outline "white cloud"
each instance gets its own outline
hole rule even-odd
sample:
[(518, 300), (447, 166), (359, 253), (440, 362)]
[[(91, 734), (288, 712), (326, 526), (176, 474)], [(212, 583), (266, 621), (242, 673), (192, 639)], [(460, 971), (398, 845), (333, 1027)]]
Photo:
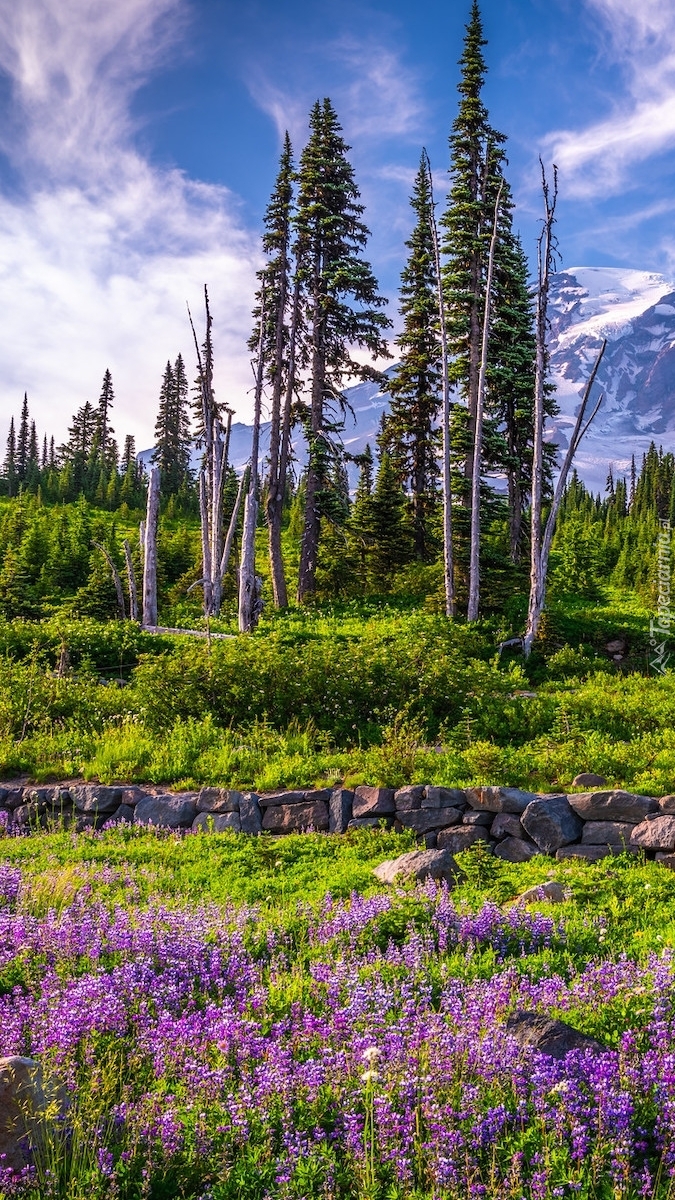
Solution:
[(546, 156), (558, 163), (567, 195), (584, 198), (613, 193), (635, 182), (634, 168), (654, 156), (675, 146), (675, 1), (668, 0), (587, 0), (587, 5), (603, 19), (606, 29), (606, 52), (615, 65), (624, 71), (627, 81), (622, 96), (609, 116), (578, 131), (564, 130), (551, 133), (545, 141)]
[(182, 0), (25, 0), (0, 10), (0, 69), (10, 76), (15, 102), (13, 120), (3, 138), (3, 149), (21, 173), (24, 194), (19, 199), (0, 195), (0, 294), (6, 299), (0, 329), (0, 415), (7, 423), (26, 389), (39, 429), (62, 437), (71, 413), (87, 399), (96, 400), (105, 367), (111, 368), (116, 391), (115, 428), (120, 436), (130, 431), (146, 446), (153, 430), (160, 377), (166, 360), (181, 351), (191, 368), (194, 358), (185, 309), (186, 299), (200, 318), (203, 284), (208, 282), (213, 308), (219, 394), (239, 410), (249, 408), (250, 373), (246, 348), (257, 253), (255, 240), (235, 220), (233, 199), (227, 189), (192, 181), (179, 171), (155, 170), (134, 148), (129, 107), (133, 94), (184, 29), (186, 11)]

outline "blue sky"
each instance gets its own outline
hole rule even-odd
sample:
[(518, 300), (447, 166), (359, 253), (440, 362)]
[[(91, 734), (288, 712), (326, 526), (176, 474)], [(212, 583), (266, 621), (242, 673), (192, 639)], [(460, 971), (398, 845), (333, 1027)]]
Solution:
[[(0, 334), (0, 437), (26, 389), (39, 429), (63, 438), (71, 413), (87, 399), (96, 400), (106, 366), (114, 373), (117, 434), (133, 432), (142, 446), (150, 440), (163, 364), (180, 351), (192, 362), (184, 302), (199, 312), (201, 285), (209, 283), (215, 319), (218, 391), (245, 418), (250, 412), (251, 371), (246, 350), (262, 213), (276, 172), (281, 133), (287, 126), (298, 153), (304, 141), (308, 108), (318, 96), (330, 95), (342, 120), (373, 235), (368, 251), (395, 322), (397, 285), (409, 226), (408, 194), (422, 145), (430, 151), (440, 204), (447, 184), (447, 137), (456, 109), (457, 66), (469, 1), (327, 0), (23, 0), (0, 7), (0, 286), (4, 300)], [(538, 155), (560, 166), (559, 236), (564, 265), (626, 265), (675, 275), (675, 0), (483, 0), (488, 75), (485, 92), (493, 123), (508, 135), (509, 176), (517, 203), (516, 220), (528, 252), (533, 253), (539, 212)]]

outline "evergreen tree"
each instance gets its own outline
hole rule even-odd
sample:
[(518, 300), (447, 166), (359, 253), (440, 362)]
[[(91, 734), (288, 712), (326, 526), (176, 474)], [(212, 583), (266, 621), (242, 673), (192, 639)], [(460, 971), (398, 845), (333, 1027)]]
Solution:
[(371, 585), (377, 590), (384, 589), (397, 569), (410, 560), (412, 553), (412, 539), (407, 514), (406, 497), (389, 454), (385, 451), (381, 457), (370, 507), (370, 545), (368, 557)]
[(43, 438), (42, 452), (41, 461), (41, 469), (44, 471), (48, 468), (48, 445), (46, 433)]
[(7, 481), (9, 496), (13, 496), (16, 490), (17, 476), (16, 445), (16, 441), (14, 417), (10, 419), (10, 425), (7, 443), (6, 454), (3, 466), (3, 473)]
[(368, 585), (368, 562), (373, 540), (373, 480), (374, 460), (371, 448), (368, 443), (363, 453), (353, 459), (359, 467), (359, 478), (351, 511), (349, 523), (350, 540), (353, 548), (357, 574), (363, 589)]
[(188, 384), (182, 357), (179, 353), (175, 366), (167, 362), (160, 391), (158, 414), (155, 427), (155, 447), (151, 461), (160, 466), (163, 496), (177, 495), (187, 484), (189, 477), (189, 466), (191, 442), (189, 417)]
[(432, 198), (426, 157), (423, 153), (410, 202), (417, 218), (411, 238), (405, 243), (411, 253), (401, 277), (400, 307), (404, 329), (396, 340), (401, 352), (400, 364), (385, 386), (391, 397), (390, 410), (384, 426), (383, 442), (402, 483), (411, 492), (413, 531), (416, 557), (423, 560), (428, 557), (432, 540), (430, 525), (436, 505), (438, 472), (436, 420), (440, 404), (440, 346), (438, 332), (438, 300), (432, 225)]
[(115, 432), (110, 425), (110, 411), (113, 407), (114, 397), (112, 378), (110, 370), (106, 369), (103, 379), (101, 392), (96, 410), (95, 423), (101, 467), (105, 472), (106, 466), (106, 461), (109, 449), (110, 435)]
[(73, 416), (71, 425), (68, 430), (68, 442), (61, 447), (61, 456), (65, 466), (70, 467), (67, 476), (68, 491), (64, 498), (72, 498), (88, 490), (90, 481), (89, 477), (92, 463), (92, 457), (98, 453), (98, 436), (99, 428), (96, 411), (88, 400)]
[(308, 362), (310, 398), (304, 421), (309, 451), (305, 513), (297, 597), (303, 601), (314, 589), (321, 516), (330, 493), (330, 465), (336, 454), (332, 437), (341, 426), (344, 404), (342, 391), (346, 376), (372, 377), (373, 370), (352, 359), (351, 347), (366, 348), (373, 357), (387, 354), (384, 332), (391, 322), (379, 311), (386, 301), (378, 295), (377, 282), (369, 264), (361, 256), (370, 234), (362, 219), (363, 208), (335, 110), (328, 98), (315, 104), (310, 115), (310, 136), (300, 162), (295, 251), (302, 291), (300, 302), (306, 332), (303, 349)]
[(17, 477), (20, 483), (25, 482), (28, 465), (29, 457), (30, 430), (29, 427), (29, 411), (28, 407), (27, 392), (24, 396), (16, 448), (16, 469)]

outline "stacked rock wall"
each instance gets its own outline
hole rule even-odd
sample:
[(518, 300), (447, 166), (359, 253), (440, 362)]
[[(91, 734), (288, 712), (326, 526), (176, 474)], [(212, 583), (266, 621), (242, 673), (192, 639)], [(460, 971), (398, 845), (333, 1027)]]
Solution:
[(352, 791), (344, 788), (283, 791), (265, 795), (207, 786), (198, 792), (160, 793), (141, 787), (109, 787), (98, 785), (0, 787), (0, 825), (15, 833), (61, 825), (79, 831), (120, 822), (182, 830), (280, 835), (310, 830), (343, 834), (354, 828), (384, 826), (412, 830), (427, 848), (447, 849), (453, 855), (479, 841), (500, 858), (519, 863), (539, 854), (595, 860), (626, 849), (675, 863), (675, 796), (653, 798), (613, 789), (543, 796), (514, 788), (489, 786), (463, 789), (428, 785), (412, 785), (397, 789), (362, 785)]

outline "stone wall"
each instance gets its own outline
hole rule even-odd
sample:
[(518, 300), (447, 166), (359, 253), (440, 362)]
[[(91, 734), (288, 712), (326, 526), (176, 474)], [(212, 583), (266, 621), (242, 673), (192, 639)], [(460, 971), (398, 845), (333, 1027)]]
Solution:
[(263, 795), (207, 786), (198, 792), (162, 793), (146, 788), (91, 785), (0, 787), (0, 825), (13, 833), (62, 825), (76, 830), (99, 829), (113, 821), (183, 830), (281, 835), (310, 830), (340, 834), (356, 828), (384, 825), (398, 830), (411, 829), (427, 848), (447, 849), (452, 855), (479, 841), (506, 861), (521, 862), (540, 852), (557, 858), (576, 857), (595, 860), (624, 849), (639, 851), (675, 866), (675, 796), (653, 798), (607, 788), (569, 794), (539, 795), (508, 787), (450, 788), (414, 784), (397, 790), (363, 785), (352, 791), (344, 788), (284, 791)]

